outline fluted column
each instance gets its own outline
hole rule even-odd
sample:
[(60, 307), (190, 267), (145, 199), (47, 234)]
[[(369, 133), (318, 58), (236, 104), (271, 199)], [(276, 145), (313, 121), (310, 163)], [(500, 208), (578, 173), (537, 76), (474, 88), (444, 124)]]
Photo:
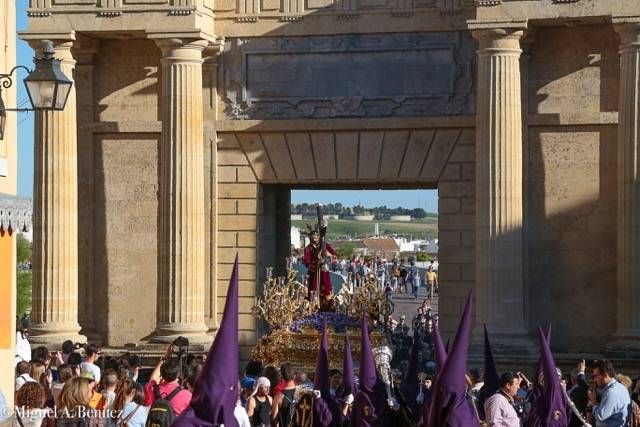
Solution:
[(202, 74), (202, 52), (208, 43), (202, 40), (161, 39), (156, 41), (162, 52), (162, 91), (161, 95), (162, 123), (162, 137), (159, 151), (160, 161), (160, 228), (158, 322), (154, 341), (161, 342), (171, 341), (179, 335), (187, 336), (191, 342), (210, 342), (204, 317), (205, 271), (204, 164)]
[(638, 307), (640, 300), (640, 142), (640, 103), (639, 99), (640, 69), (640, 22), (615, 24), (621, 41), (620, 50), (619, 122), (618, 123), (618, 169), (617, 252), (618, 265), (617, 286), (617, 326), (613, 341), (608, 346), (608, 350), (616, 352), (630, 350), (640, 351), (640, 311)]
[(478, 59), (476, 131), (476, 319), (487, 324), (497, 348), (507, 347), (512, 354), (514, 349), (529, 350), (524, 308), (525, 300), (523, 273), (522, 123), (521, 117), (520, 42), (522, 30), (506, 29), (475, 30), (474, 36), (479, 42)]
[[(49, 111), (35, 113), (34, 189), (33, 274), (31, 342), (58, 345), (64, 340), (87, 341), (84, 336), (79, 335), (80, 327), (78, 321), (78, 197), (77, 152), (76, 92), (72, 86), (64, 111), (57, 112)], [(55, 42), (55, 57), (62, 60), (61, 69), (68, 78), (73, 79), (75, 61), (71, 53), (72, 41)]]

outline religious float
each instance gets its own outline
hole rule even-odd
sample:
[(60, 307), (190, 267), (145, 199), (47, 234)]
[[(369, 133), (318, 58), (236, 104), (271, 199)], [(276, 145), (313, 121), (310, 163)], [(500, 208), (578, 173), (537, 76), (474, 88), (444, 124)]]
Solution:
[(262, 295), (252, 310), (253, 315), (264, 322), (267, 331), (251, 352), (252, 360), (260, 360), (263, 364), (278, 366), (286, 362), (291, 363), (294, 367), (311, 371), (315, 368), (321, 325), (325, 319), (327, 326), (330, 362), (332, 368), (342, 369), (344, 339), (346, 334), (349, 339), (354, 363), (358, 364), (360, 359), (361, 337), (361, 324), (363, 313), (367, 316), (369, 323), (370, 337), (373, 348), (388, 346), (387, 339), (382, 326), (383, 321), (392, 311), (374, 273), (369, 274), (358, 287), (353, 287), (348, 280), (334, 297), (331, 311), (321, 311), (319, 298), (316, 292), (311, 293), (312, 297), (308, 298), (309, 292), (304, 280), (300, 281), (296, 270), (289, 270), (286, 277), (273, 277), (271, 268), (268, 268)]

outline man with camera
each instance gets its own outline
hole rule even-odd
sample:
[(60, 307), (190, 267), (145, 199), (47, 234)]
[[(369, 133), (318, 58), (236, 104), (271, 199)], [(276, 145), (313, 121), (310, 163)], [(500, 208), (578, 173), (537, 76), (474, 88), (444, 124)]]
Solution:
[(173, 353), (173, 344), (171, 344), (152, 372), (148, 382), (145, 386), (145, 406), (152, 406), (155, 400), (159, 399), (167, 400), (173, 410), (175, 417), (181, 414), (188, 406), (191, 400), (192, 394), (188, 390), (182, 389), (179, 383), (180, 369), (180, 365), (178, 359), (172, 357)]
[(500, 377), (499, 386), (499, 390), (493, 395), (487, 399), (484, 405), (485, 414), (487, 423), (492, 427), (520, 427), (520, 420), (514, 407), (515, 401), (514, 399), (520, 387), (521, 378), (519, 373), (506, 372)]

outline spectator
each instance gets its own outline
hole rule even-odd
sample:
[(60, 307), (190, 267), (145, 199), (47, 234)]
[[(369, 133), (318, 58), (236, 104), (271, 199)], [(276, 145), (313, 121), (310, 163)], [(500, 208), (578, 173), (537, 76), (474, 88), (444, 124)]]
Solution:
[(188, 406), (192, 396), (191, 392), (180, 387), (179, 380), (179, 365), (177, 359), (171, 359), (171, 346), (169, 346), (166, 354), (160, 360), (154, 369), (147, 384), (144, 389), (145, 393), (145, 406), (151, 406), (158, 396), (164, 399), (176, 389), (179, 387), (180, 391), (170, 400), (170, 404), (173, 409), (176, 416), (182, 413)]
[(126, 425), (129, 427), (144, 427), (148, 413), (149, 408), (144, 406), (145, 394), (143, 387), (130, 378), (125, 377), (119, 384), (117, 393), (111, 407), (113, 416), (120, 415), (117, 419), (111, 418), (107, 420), (107, 426)]
[(31, 360), (33, 362), (38, 362), (40, 363), (46, 367), (48, 367), (50, 362), (50, 355), (48, 350), (47, 347), (43, 346), (39, 346), (33, 350)]
[[(589, 400), (587, 394), (589, 387), (585, 373), (586, 365), (584, 360), (581, 360), (576, 369), (571, 372), (570, 383), (567, 388), (567, 394), (575, 406), (577, 411), (584, 417)], [(583, 423), (576, 414), (572, 412), (569, 424), (569, 427), (582, 427)]]
[(141, 365), (141, 361), (139, 356), (134, 354), (128, 357), (127, 362), (128, 369), (129, 373), (129, 378), (130, 378), (135, 382), (137, 382), (139, 374), (139, 370)]
[(251, 422), (251, 425), (255, 427), (269, 427), (270, 423), (272, 403), (272, 399), (269, 393), (271, 383), (267, 377), (259, 377), (256, 383), (255, 389), (253, 393), (250, 397), (247, 404), (247, 414)]
[(596, 385), (601, 391), (601, 396), (598, 402), (595, 391), (589, 389), (588, 394), (589, 400), (593, 406), (592, 411), (592, 415), (596, 422), (596, 427), (621, 427), (626, 425), (629, 407), (631, 402), (629, 393), (627, 389), (615, 379), (615, 372), (611, 362), (606, 359), (595, 361), (592, 370), (592, 376)]
[(45, 397), (45, 391), (40, 384), (34, 382), (30, 382), (23, 385), (17, 393), (15, 398), (16, 414), (16, 422), (13, 423), (14, 427), (20, 426), (23, 427), (40, 427), (47, 416), (48, 410), (44, 409)]
[[(628, 425), (631, 427), (637, 427), (640, 423), (640, 407), (633, 399), (631, 402), (630, 411), (628, 415)], [(633, 383), (630, 377), (620, 374), (616, 374), (616, 380), (624, 386), (631, 395), (631, 391)]]
[(21, 322), (17, 321), (16, 324), (16, 355), (16, 364), (22, 361), (27, 362), (31, 362), (31, 348), (28, 339), (28, 332), (26, 328), (24, 328)]
[(73, 377), (66, 382), (60, 395), (57, 408), (58, 417), (56, 421), (56, 427), (86, 425), (87, 420), (83, 415), (87, 413), (87, 409), (93, 392), (90, 379), (83, 377)]
[(88, 405), (91, 408), (100, 410), (104, 409), (105, 404), (105, 400), (104, 400), (102, 395), (96, 391), (96, 387), (97, 383), (90, 372), (82, 372), (81, 377), (89, 380), (89, 386), (91, 394)]
[(101, 379), (101, 375), (100, 368), (94, 364), (97, 359), (98, 359), (101, 354), (101, 351), (98, 346), (91, 344), (86, 347), (86, 357), (84, 361), (80, 364), (80, 373), (90, 372), (93, 376), (94, 381), (99, 384)]
[[(270, 383), (275, 386), (270, 390), (270, 396), (274, 396), (276, 391), (279, 391), (283, 386), (278, 387), (280, 384), (280, 371), (274, 366), (266, 366), (263, 371), (263, 376), (269, 379)], [(277, 388), (279, 390), (274, 390)]]
[(82, 358), (81, 358), (80, 354), (74, 352), (70, 355), (68, 359), (68, 363), (72, 371), (73, 376), (80, 376), (80, 366), (82, 362)]
[(58, 362), (58, 366), (62, 364), (68, 364), (69, 357), (74, 351), (74, 344), (71, 340), (67, 340), (62, 343), (62, 352), (57, 354), (59, 355)]
[(290, 418), (295, 398), (294, 396), (296, 388), (295, 379), (295, 372), (293, 368), (290, 364), (284, 364), (282, 370), (282, 376), (286, 386), (278, 393), (275, 396), (272, 403), (271, 415), (271, 419), (277, 421), (279, 426), (288, 426), (290, 422)]
[(55, 404), (57, 404), (58, 400), (66, 381), (73, 377), (73, 373), (71, 367), (67, 364), (63, 364), (57, 368), (58, 377), (57, 381), (53, 383), (51, 390), (52, 396)]
[[(30, 371), (29, 374), (32, 379), (37, 382), (40, 382), (42, 376), (47, 370), (47, 369), (44, 364), (41, 363), (37, 361), (35, 361), (31, 363)], [(33, 358), (36, 360), (38, 359)]]
[(118, 377), (116, 371), (110, 369), (105, 370), (103, 377), (100, 390), (105, 400), (105, 409), (110, 409), (115, 399), (116, 395), (116, 387), (118, 383)]
[(38, 382), (32, 378), (30, 374), (31, 370), (31, 366), (29, 362), (22, 361), (17, 364), (16, 368), (16, 372), (15, 389), (17, 391), (27, 382)]
[(520, 384), (520, 378), (512, 373), (509, 372), (502, 375), (499, 382), (499, 391), (487, 399), (484, 405), (486, 420), (490, 427), (520, 427), (520, 420), (514, 406), (514, 398), (518, 391)]

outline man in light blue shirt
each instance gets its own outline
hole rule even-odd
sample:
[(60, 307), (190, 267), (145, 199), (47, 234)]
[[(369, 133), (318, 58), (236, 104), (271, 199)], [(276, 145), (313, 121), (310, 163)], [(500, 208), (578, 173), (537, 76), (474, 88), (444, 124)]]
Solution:
[(602, 390), (600, 402), (597, 402), (596, 395), (593, 390), (589, 390), (588, 395), (590, 401), (593, 406), (592, 414), (596, 422), (596, 427), (623, 427), (627, 425), (628, 412), (631, 402), (629, 393), (625, 386), (615, 380), (615, 371), (610, 361), (606, 360), (601, 360), (594, 362), (592, 376), (597, 386)]

